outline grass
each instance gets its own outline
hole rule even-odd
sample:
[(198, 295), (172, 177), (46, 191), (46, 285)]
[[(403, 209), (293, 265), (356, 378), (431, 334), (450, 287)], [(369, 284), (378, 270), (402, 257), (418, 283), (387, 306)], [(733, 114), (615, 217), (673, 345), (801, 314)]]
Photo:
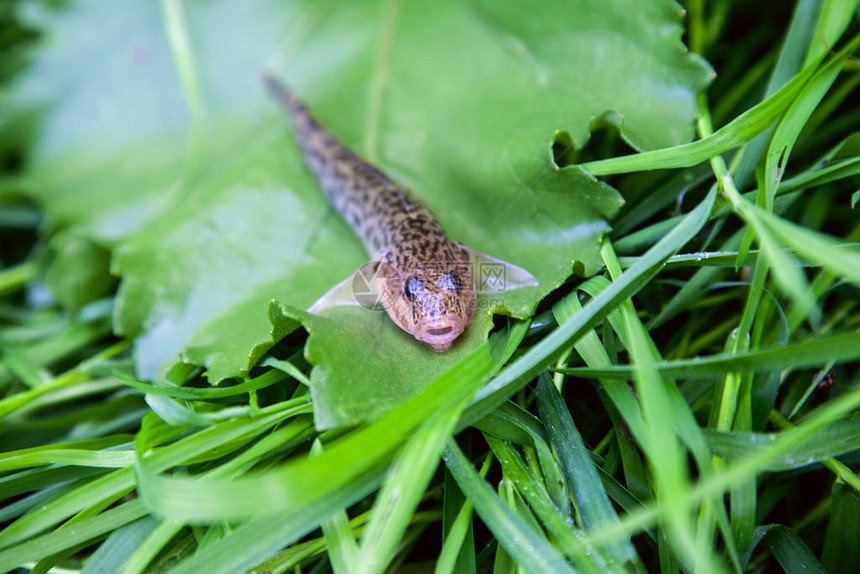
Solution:
[[(600, 247), (604, 273), (568, 282), (544, 302), (534, 323), (502, 320), (488, 341), (413, 398), (377, 421), (357, 428), (317, 433), (301, 336), (286, 340), (245, 379), (210, 388), (196, 366), (183, 364), (156, 385), (132, 378), (133, 344), (110, 335), (110, 297), (73, 312), (37, 304), (45, 242), (34, 232), (39, 212), (12, 192), (0, 194), (4, 261), (15, 262), (0, 270), (0, 501), (0, 570), (111, 572), (385, 572), (670, 572), (859, 571), (860, 479), (855, 473), (860, 436), (858, 368), (860, 356), (860, 229), (852, 203), (860, 170), (852, 89), (857, 84), (855, 2), (800, 0), (796, 15), (819, 7), (820, 18), (794, 17), (784, 34), (769, 27), (766, 12), (739, 30), (731, 3), (689, 2), (688, 45), (712, 61), (719, 74), (706, 96), (699, 97), (698, 141), (673, 148), (623, 155), (579, 165), (620, 189), (628, 203)], [(179, 3), (165, 2), (168, 24), (183, 17)]]

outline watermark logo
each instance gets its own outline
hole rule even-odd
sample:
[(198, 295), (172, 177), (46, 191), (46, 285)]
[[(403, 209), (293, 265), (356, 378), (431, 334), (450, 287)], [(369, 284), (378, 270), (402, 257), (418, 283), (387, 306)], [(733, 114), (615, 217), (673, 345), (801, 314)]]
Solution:
[(478, 265), (478, 272), (476, 276), (477, 282), (476, 291), (479, 293), (492, 293), (505, 291), (506, 287), (506, 266), (504, 263), (486, 262), (481, 261)]
[(371, 261), (363, 266), (353, 275), (352, 284), (352, 293), (357, 303), (366, 309), (373, 311), (383, 311), (395, 303), (389, 289), (383, 289), (383, 282), (393, 275), (393, 269), (389, 264), (379, 261)]

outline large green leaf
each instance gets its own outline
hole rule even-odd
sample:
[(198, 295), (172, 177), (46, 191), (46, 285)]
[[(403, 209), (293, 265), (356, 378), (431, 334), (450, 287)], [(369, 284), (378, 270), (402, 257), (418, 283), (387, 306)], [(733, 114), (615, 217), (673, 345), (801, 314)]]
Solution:
[[(156, 3), (142, 0), (114, 3), (79, 0), (62, 12), (37, 15), (49, 32), (31, 67), (13, 88), (4, 115), (37, 121), (26, 183), (59, 226), (68, 226), (114, 250), (112, 269), (122, 277), (114, 322), (117, 331), (135, 337), (138, 374), (151, 379), (180, 359), (206, 366), (211, 382), (244, 373), (274, 341), (303, 323), (311, 333), (307, 356), (318, 366), (311, 380), (319, 426), (334, 426), (371, 418), (415, 392), (487, 338), (492, 312), (527, 317), (541, 297), (565, 281), (575, 260), (586, 274), (598, 268), (597, 240), (622, 202), (616, 192), (577, 168), (557, 169), (551, 151), (556, 132), (564, 129), (579, 147), (586, 142), (591, 124), (601, 117), (618, 125), (624, 139), (639, 150), (676, 145), (692, 138), (696, 95), (712, 76), (709, 68), (681, 45), (680, 7), (669, 1), (486, 2), (276, 2), (272, 0)], [(384, 315), (346, 307), (311, 318), (299, 312), (368, 259), (357, 240), (327, 205), (297, 155), (287, 120), (263, 92), (258, 76), (265, 66), (289, 83), (338, 137), (426, 200), (454, 239), (527, 268), (541, 281), (539, 287), (509, 292), (486, 304), (462, 343), (441, 357), (392, 327)]]

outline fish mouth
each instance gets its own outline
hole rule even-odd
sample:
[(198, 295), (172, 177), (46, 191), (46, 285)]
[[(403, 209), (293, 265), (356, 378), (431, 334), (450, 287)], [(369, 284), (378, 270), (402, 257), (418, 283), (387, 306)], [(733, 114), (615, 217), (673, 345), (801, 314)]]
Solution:
[(452, 331), (453, 327), (451, 326), (446, 326), (444, 327), (427, 329), (427, 333), (432, 336), (442, 336), (446, 335)]
[(443, 352), (448, 350), (456, 339), (463, 331), (463, 327), (459, 321), (435, 321), (431, 323), (420, 325), (416, 332), (416, 338), (428, 344), (437, 352)]

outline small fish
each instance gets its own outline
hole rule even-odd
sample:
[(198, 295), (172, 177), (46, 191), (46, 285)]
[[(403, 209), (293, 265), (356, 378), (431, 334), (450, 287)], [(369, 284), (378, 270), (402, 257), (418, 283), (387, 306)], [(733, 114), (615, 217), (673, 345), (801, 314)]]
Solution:
[[(447, 351), (473, 320), (477, 306), (478, 286), (473, 275), (476, 261), (489, 262), (497, 266), (504, 265), (504, 279), (497, 286), (483, 282), (479, 291), (488, 292), (538, 285), (537, 280), (524, 269), (475, 251), (449, 238), (433, 213), (413, 194), (395, 183), (377, 168), (357, 156), (321, 126), (305, 105), (283, 84), (267, 73), (263, 78), (271, 93), (288, 111), (306, 164), (315, 175), (331, 203), (360, 238), (374, 263), (369, 270), (386, 312), (399, 327), (438, 352)], [(353, 274), (320, 298), (308, 311), (315, 312), (336, 305), (356, 303)], [(368, 270), (366, 266), (358, 271), (366, 275)]]

